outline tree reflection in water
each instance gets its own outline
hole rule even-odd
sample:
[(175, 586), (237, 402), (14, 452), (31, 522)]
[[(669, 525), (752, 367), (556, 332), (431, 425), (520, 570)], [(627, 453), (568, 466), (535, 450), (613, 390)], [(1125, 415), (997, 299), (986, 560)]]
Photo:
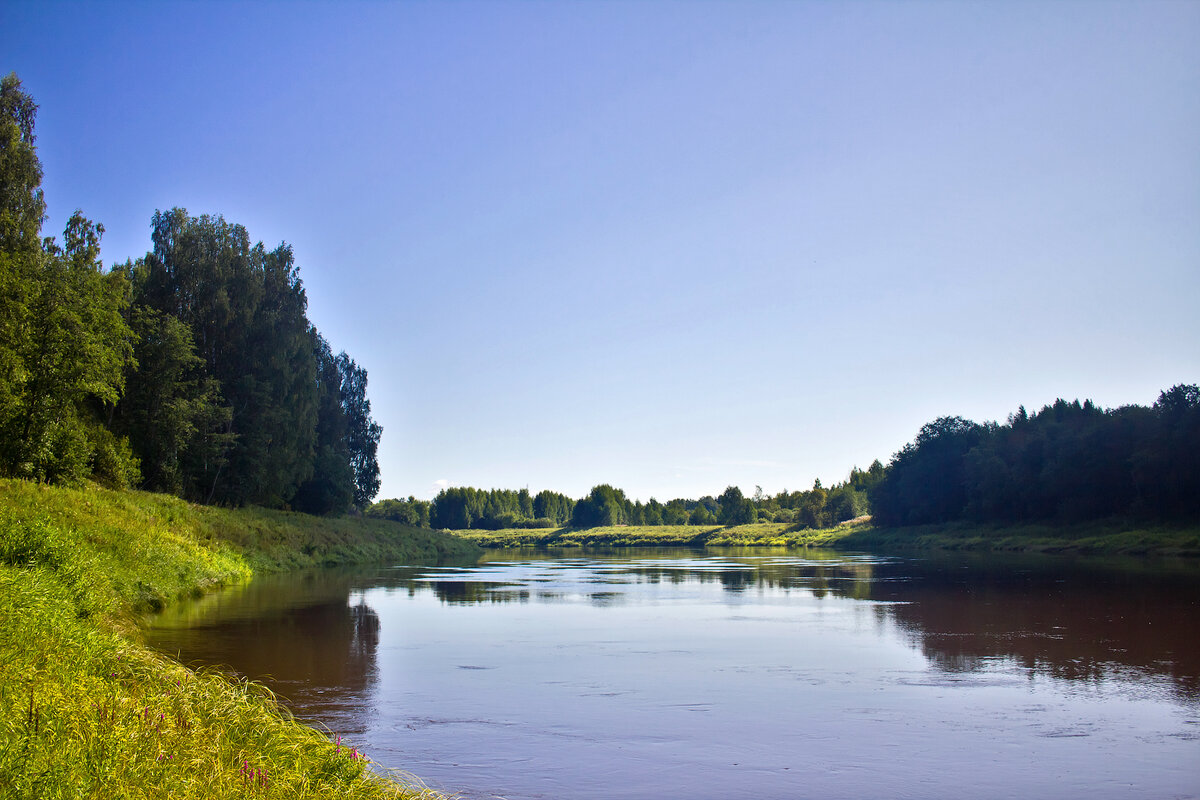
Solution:
[(318, 720), (347, 734), (361, 730), (370, 712), (370, 693), (377, 676), (376, 661), (381, 624), (378, 616), (354, 590), (358, 574), (332, 570), (261, 579), (174, 609), (152, 620), (146, 632), (147, 643), (188, 663), (215, 666), (237, 676), (265, 682), (304, 718)]
[(935, 668), (950, 675), (980, 672), (1016, 663), (1033, 676), (1081, 682), (1130, 677), (1130, 673), (1167, 677), (1178, 701), (1200, 702), (1199, 567), (1186, 563), (1164, 564), (1140, 560), (954, 555), (914, 558), (887, 558), (822, 550), (732, 549), (720, 550), (620, 550), (564, 555), (493, 550), (478, 566), (463, 568), (406, 567), (360, 571), (323, 571), (263, 579), (176, 609), (156, 619), (147, 632), (148, 642), (188, 663), (220, 664), (245, 677), (263, 680), (305, 715), (348, 733), (363, 729), (373, 713), (370, 701), (380, 637), (380, 619), (363, 598), (368, 589), (430, 594), (448, 605), (585, 602), (596, 607), (621, 606), (638, 586), (718, 584), (729, 594), (786, 591), (875, 602), (874, 615), (895, 624)]
[[(1031, 674), (1073, 681), (1096, 681), (1133, 671), (1169, 677), (1180, 698), (1200, 702), (1200, 569), (1193, 563), (1110, 558), (1098, 559), (1037, 556), (944, 554), (940, 556), (885, 558), (817, 550), (732, 549), (721, 550), (618, 550), (555, 561), (539, 561), (545, 554), (492, 551), (478, 571), (412, 572), (403, 581), (412, 591), (431, 591), (445, 603), (565, 602), (581, 595), (596, 605), (620, 604), (624, 584), (718, 583), (728, 592), (803, 588), (816, 597), (833, 596), (880, 602), (875, 614), (895, 622), (936, 668), (952, 674), (991, 670), (999, 659), (1018, 663)], [(577, 584), (577, 594), (562, 590), (563, 582)], [(492, 580), (503, 565), (509, 568), (502, 580)]]

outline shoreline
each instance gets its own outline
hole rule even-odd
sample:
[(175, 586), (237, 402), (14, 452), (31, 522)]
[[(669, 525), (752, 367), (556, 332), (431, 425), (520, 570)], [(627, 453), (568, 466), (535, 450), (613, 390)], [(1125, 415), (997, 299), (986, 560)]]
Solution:
[(1150, 526), (1111, 520), (1085, 524), (998, 526), (962, 523), (891, 528), (877, 527), (867, 518), (824, 529), (800, 529), (784, 523), (760, 523), (733, 527), (707, 526), (620, 526), (585, 529), (525, 529), (445, 531), (487, 548), (533, 547), (538, 548), (603, 547), (810, 547), (844, 549), (939, 550), (980, 552), (1173, 557), (1200, 557), (1200, 526)]
[(479, 548), (460, 539), (379, 520), (324, 518), (253, 508), (235, 510), (195, 506), (171, 496), (97, 488), (69, 489), (0, 479), (0, 744), (0, 786), (13, 798), (104, 798), (116, 796), (165, 796), (202, 800), (254, 796), (333, 798), (438, 798), (411, 776), (378, 768), (350, 743), (296, 720), (262, 684), (234, 679), (210, 668), (190, 669), (142, 644), (138, 620), (142, 614), (264, 574), (314, 566), (394, 561), (439, 563), (475, 559)]

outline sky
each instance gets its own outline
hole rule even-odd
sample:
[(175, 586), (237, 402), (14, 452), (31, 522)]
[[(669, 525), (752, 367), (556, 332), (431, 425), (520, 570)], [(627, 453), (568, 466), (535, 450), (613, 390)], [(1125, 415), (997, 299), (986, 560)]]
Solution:
[(245, 225), (253, 241), (292, 244), (316, 328), (368, 370), (373, 416), (383, 426), (380, 497), (432, 497), (445, 485), (560, 491), (576, 497), (605, 482), (640, 500), (717, 495), (728, 485), (771, 493), (845, 481), (851, 468), (889, 459), (927, 422), (945, 414), (1001, 423), (1015, 409), (1086, 397), (1105, 407), (1153, 403), (1161, 390), (1200, 378), (1200, 2), (700, 2), (74, 3), (0, 2), (0, 71), (15, 71), (40, 106), (37, 131), (51, 234), (77, 209), (105, 226), (102, 257), (110, 265), (147, 253), (154, 210), (178, 207)]

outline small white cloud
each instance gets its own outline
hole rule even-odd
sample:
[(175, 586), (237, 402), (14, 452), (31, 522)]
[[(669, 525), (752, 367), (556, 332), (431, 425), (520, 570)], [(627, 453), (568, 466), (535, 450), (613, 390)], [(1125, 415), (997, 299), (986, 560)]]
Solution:
[(433, 481), (433, 486), (439, 491), (448, 488), (450, 485), (450, 481), (447, 479), (440, 479)]

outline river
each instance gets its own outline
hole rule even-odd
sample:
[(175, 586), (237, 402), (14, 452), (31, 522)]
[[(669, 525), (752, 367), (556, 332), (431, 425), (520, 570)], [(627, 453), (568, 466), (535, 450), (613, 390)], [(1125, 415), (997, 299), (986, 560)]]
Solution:
[(304, 573), (259, 580), (170, 610), (147, 627), (147, 642), (189, 664), (215, 664), (267, 683), (303, 718), (343, 736), (383, 766), (404, 768), (433, 787), (466, 798), (605, 800), (656, 798), (821, 798), (1200, 798), (1200, 569), (1192, 563), (1055, 557), (956, 556), (888, 557), (814, 550), (636, 550), (599, 552), (490, 551), (476, 566), (454, 567), (403, 566)]

